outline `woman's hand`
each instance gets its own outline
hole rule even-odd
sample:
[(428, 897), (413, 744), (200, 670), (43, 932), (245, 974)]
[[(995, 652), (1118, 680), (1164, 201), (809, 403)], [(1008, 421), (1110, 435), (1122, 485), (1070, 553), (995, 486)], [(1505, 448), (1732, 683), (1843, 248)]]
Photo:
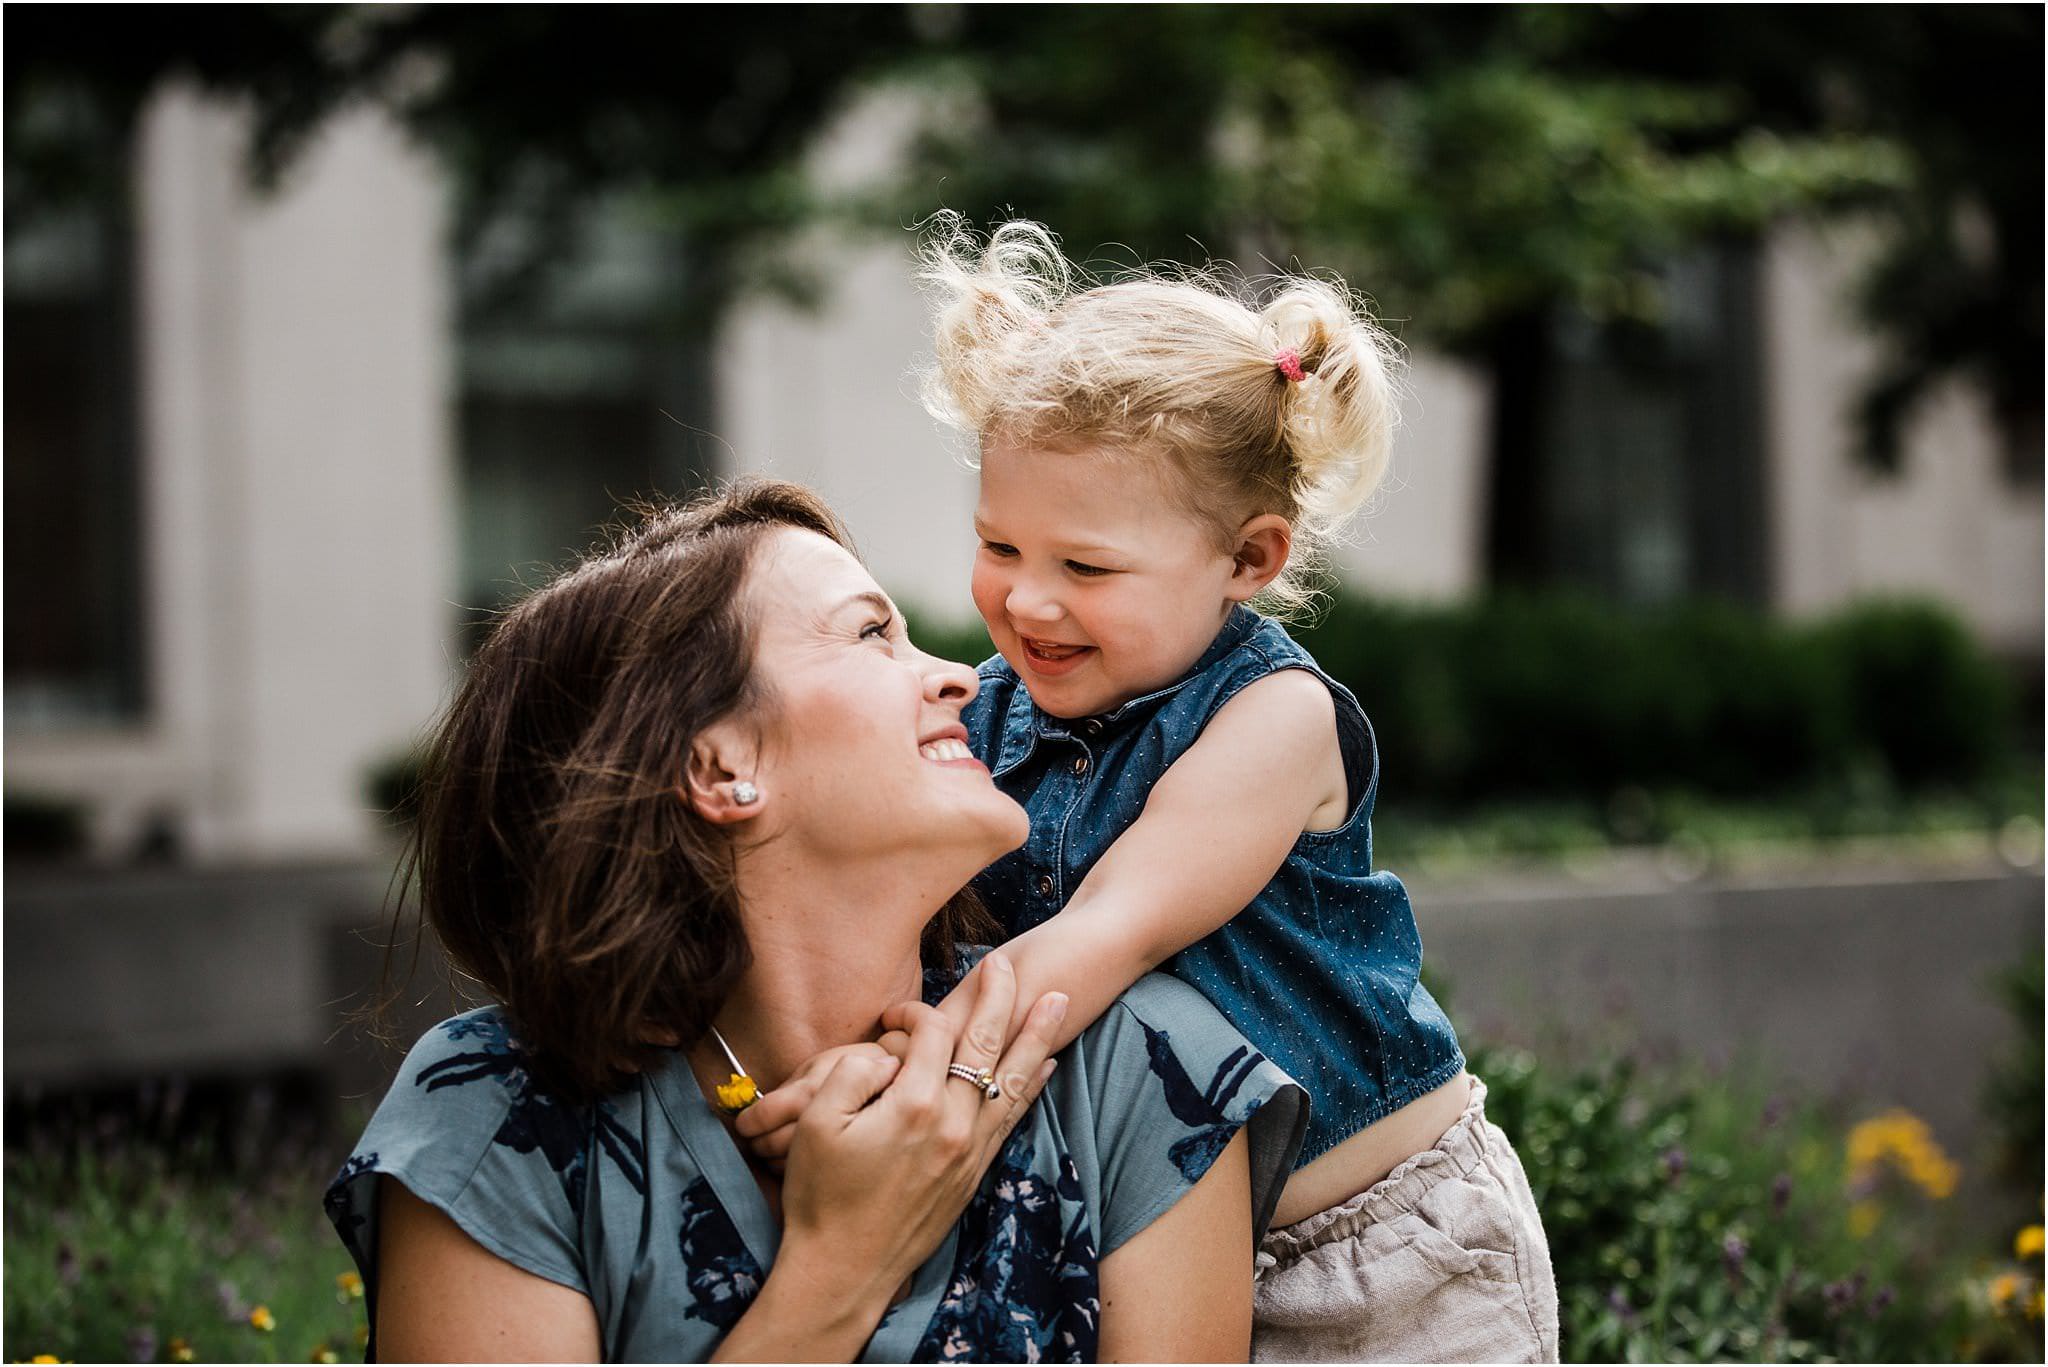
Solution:
[[(918, 1002), (893, 1009), (885, 1022), (907, 1027), (908, 1046), (902, 1059), (875, 1049), (847, 1051), (836, 1058), (795, 1125), (782, 1194), (784, 1232), (775, 1261), (758, 1299), (720, 1347), (720, 1359), (849, 1360), (858, 1353), (899, 1288), (935, 1250), (960, 1215), (988, 1165), (1054, 1070), (1050, 1047), (1067, 1005), (1061, 993), (1041, 998), (1007, 1052), (1001, 1045), (1014, 1006), (1015, 978), (1006, 960), (986, 971), (967, 1031), (958, 1035), (938, 1012)], [(993, 1071), (1001, 1091), (996, 1100), (946, 1070), (951, 1062)]]
[(757, 1158), (778, 1174), (784, 1170), (800, 1116), (813, 1103), (826, 1079), (843, 1058), (867, 1058), (877, 1063), (900, 1062), (908, 1055), (910, 1035), (902, 1030), (889, 1030), (876, 1041), (837, 1046), (816, 1053), (773, 1090), (765, 1093), (734, 1119), (734, 1129), (742, 1144)]

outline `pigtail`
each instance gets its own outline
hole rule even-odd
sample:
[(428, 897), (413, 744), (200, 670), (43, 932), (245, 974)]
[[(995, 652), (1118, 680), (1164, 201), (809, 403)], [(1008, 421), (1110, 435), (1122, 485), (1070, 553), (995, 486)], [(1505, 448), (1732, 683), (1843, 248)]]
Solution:
[(933, 297), (935, 362), (923, 378), (922, 395), (926, 408), (937, 420), (967, 434), (979, 434), (1003, 396), (1005, 378), (1017, 347), (1043, 331), (1048, 317), (1073, 289), (1074, 275), (1054, 236), (1039, 224), (1023, 221), (1005, 223), (985, 240), (973, 232), (959, 214), (945, 210), (924, 225), (928, 233), (919, 254), (919, 279)]
[(1296, 278), (1264, 307), (1261, 317), (1279, 355), (1298, 357), (1302, 380), (1290, 381), (1284, 363), (1275, 361), (1273, 382), (1281, 387), (1280, 426), (1300, 525), (1316, 538), (1327, 537), (1364, 504), (1385, 474), (1399, 415), (1396, 378), (1401, 364), (1397, 344), (1340, 288), (1313, 278)]

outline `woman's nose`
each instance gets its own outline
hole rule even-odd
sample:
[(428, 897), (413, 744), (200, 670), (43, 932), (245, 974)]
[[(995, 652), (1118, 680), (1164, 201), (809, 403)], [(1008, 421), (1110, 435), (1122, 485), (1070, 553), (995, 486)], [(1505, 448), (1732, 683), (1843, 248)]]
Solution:
[(948, 703), (964, 708), (978, 693), (978, 675), (973, 667), (956, 662), (928, 656), (925, 683), (926, 696), (936, 702)]

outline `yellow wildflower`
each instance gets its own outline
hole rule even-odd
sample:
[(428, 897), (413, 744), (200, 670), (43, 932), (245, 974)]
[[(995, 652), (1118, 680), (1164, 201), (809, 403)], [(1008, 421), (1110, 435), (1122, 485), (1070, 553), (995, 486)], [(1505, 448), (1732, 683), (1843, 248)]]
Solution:
[(2044, 1294), (2042, 1290), (2037, 1288), (2026, 1304), (2025, 1309), (2026, 1318), (2037, 1321), (2043, 1317), (2044, 1309)]
[(1869, 1236), (1878, 1224), (1881, 1214), (1881, 1208), (1877, 1202), (1868, 1200), (1854, 1202), (1850, 1207), (1848, 1214), (1848, 1228), (1853, 1237), (1860, 1239)]
[(744, 1110), (756, 1100), (758, 1094), (755, 1082), (745, 1074), (733, 1073), (727, 1083), (716, 1085), (714, 1089), (718, 1105), (729, 1114), (736, 1114)]
[(1945, 1199), (1954, 1193), (1961, 1171), (1935, 1140), (1924, 1121), (1900, 1108), (1855, 1125), (1847, 1139), (1846, 1154), (1849, 1186), (1868, 1186), (1876, 1181), (1881, 1166), (1889, 1165), (1934, 1199)]
[(361, 1277), (355, 1271), (347, 1271), (336, 1276), (337, 1299), (343, 1301), (361, 1299), (365, 1293)]
[(274, 1331), (276, 1324), (275, 1317), (266, 1305), (259, 1305), (249, 1312), (248, 1321), (251, 1327), (259, 1332), (268, 1333)]
[(29, 1359), (32, 1364), (57, 1364), (63, 1361), (55, 1355), (45, 1354), (39, 1354)]
[(323, 1341), (313, 1351), (309, 1358), (309, 1362), (328, 1364), (338, 1363), (339, 1358), (334, 1349)]
[(1993, 1278), (1987, 1287), (1988, 1298), (1993, 1308), (2002, 1309), (2013, 1301), (2019, 1293), (2022, 1282), (2020, 1274), (2013, 1272), (2004, 1272)]
[(174, 1337), (169, 1341), (168, 1348), (169, 1354), (174, 1361), (184, 1363), (192, 1362), (195, 1356), (193, 1347), (187, 1340), (181, 1337)]
[(2043, 1257), (2044, 1243), (2048, 1243), (2048, 1237), (2044, 1237), (2044, 1227), (2036, 1223), (2025, 1228), (2016, 1236), (2014, 1247), (2014, 1256), (2020, 1260)]

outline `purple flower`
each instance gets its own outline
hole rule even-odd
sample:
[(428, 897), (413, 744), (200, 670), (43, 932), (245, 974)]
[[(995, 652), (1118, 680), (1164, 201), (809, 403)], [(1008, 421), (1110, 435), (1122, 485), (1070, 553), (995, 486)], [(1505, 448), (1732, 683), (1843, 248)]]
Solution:
[(1771, 1188), (1771, 1205), (1774, 1216), (1782, 1216), (1788, 1207), (1793, 1189), (1793, 1181), (1789, 1173), (1780, 1172), (1774, 1179)]
[(1607, 1298), (1607, 1304), (1610, 1309), (1624, 1324), (1633, 1325), (1637, 1318), (1636, 1311), (1628, 1299), (1622, 1286), (1616, 1285), (1610, 1289)]
[(216, 1284), (215, 1293), (217, 1302), (224, 1319), (230, 1321), (241, 1321), (247, 1318), (249, 1309), (240, 1298), (239, 1289), (231, 1281), (221, 1280)]
[(1891, 1284), (1880, 1287), (1873, 1295), (1866, 1309), (1870, 1318), (1874, 1320), (1880, 1318), (1884, 1312), (1896, 1299), (1896, 1290)]
[(1675, 1184), (1685, 1173), (1688, 1161), (1686, 1152), (1682, 1147), (1674, 1146), (1663, 1154), (1661, 1160), (1668, 1179)]
[(75, 1251), (68, 1241), (60, 1241), (55, 1254), (56, 1272), (61, 1283), (67, 1286), (76, 1286), (81, 1278), (81, 1269)]
[(158, 1337), (153, 1327), (145, 1324), (131, 1329), (126, 1336), (126, 1345), (131, 1363), (150, 1363), (156, 1361), (158, 1350)]
[(1823, 1296), (1829, 1317), (1837, 1317), (1852, 1307), (1857, 1297), (1857, 1289), (1849, 1280), (1838, 1280), (1827, 1284), (1823, 1289)]
[(1731, 1232), (1725, 1236), (1722, 1247), (1724, 1269), (1731, 1282), (1738, 1281), (1745, 1267), (1749, 1246), (1738, 1234)]

